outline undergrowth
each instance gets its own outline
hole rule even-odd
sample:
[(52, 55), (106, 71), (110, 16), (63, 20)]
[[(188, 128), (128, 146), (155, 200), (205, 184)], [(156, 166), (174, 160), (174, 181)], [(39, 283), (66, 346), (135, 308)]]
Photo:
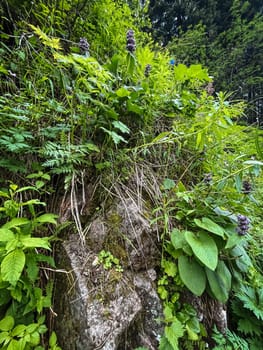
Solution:
[[(54, 183), (63, 183), (64, 191), (70, 198), (70, 205), (76, 231), (84, 245), (85, 238), (77, 196), (80, 192), (85, 197), (85, 181), (94, 182), (99, 178), (96, 191), (104, 193), (105, 186), (111, 186), (109, 173), (118, 181), (128, 183), (131, 176), (129, 169), (135, 164), (138, 183), (143, 172), (147, 172), (145, 195), (152, 210), (151, 222), (159, 228), (162, 254), (158, 291), (164, 307), (163, 321), (165, 329), (159, 345), (159, 350), (194, 349), (205, 349), (208, 341), (216, 349), (261, 349), (262, 336), (262, 255), (260, 243), (262, 190), (262, 132), (253, 127), (238, 124), (244, 109), (243, 102), (229, 103), (229, 96), (221, 92), (212, 94), (206, 86), (213, 81), (207, 70), (199, 65), (187, 66), (170, 62), (169, 52), (155, 46), (149, 36), (140, 30), (138, 20), (125, 1), (65, 1), (52, 3), (43, 1), (20, 4), (24, 18), (17, 18), (16, 1), (1, 7), (0, 73), (1, 77), (0, 117), (1, 182), (5, 184), (1, 192), (1, 262), (0, 285), (1, 302), (0, 341), (3, 349), (59, 349), (55, 334), (49, 329), (50, 338), (42, 336), (47, 333), (44, 310), (51, 307), (53, 285), (51, 280), (45, 281), (43, 264), (47, 263), (54, 268), (54, 262), (46, 252), (51, 250), (50, 224), (56, 224), (56, 215), (44, 213), (40, 208), (45, 205), (41, 198), (51, 201), (57, 195)], [(204, 294), (228, 307), (228, 329), (212, 331), (201, 319), (196, 309), (182, 298), (185, 293), (201, 298)], [(108, 251), (100, 257), (102, 266), (114, 265), (122, 271), (120, 264)], [(134, 6), (147, 22), (142, 7)], [(8, 7), (7, 18), (2, 11)]]

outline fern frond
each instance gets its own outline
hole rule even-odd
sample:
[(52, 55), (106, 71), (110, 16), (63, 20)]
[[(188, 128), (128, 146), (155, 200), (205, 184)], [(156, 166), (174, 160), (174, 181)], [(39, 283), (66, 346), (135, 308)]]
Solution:
[(57, 38), (51, 38), (46, 35), (39, 27), (35, 27), (34, 25), (30, 24), (29, 25), (32, 30), (33, 28), (34, 33), (39, 37), (44, 45), (57, 50), (61, 50), (62, 48), (60, 44), (60, 40)]

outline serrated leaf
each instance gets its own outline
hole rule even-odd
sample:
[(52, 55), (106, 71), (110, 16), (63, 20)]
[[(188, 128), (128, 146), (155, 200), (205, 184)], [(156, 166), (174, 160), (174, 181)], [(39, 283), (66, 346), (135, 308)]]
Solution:
[(162, 336), (160, 340), (159, 348), (157, 349), (162, 350), (174, 350), (172, 346), (169, 342), (166, 337)]
[(202, 295), (205, 289), (206, 285), (206, 275), (203, 267), (194, 259), (190, 259), (183, 255), (178, 258), (178, 265), (180, 277), (187, 288), (194, 294), (198, 296)]
[(207, 231), (215, 234), (219, 236), (224, 237), (225, 233), (224, 229), (216, 223), (210, 219), (206, 217), (204, 217), (200, 220), (198, 219), (194, 219), (195, 224), (199, 227), (202, 228)]
[(206, 266), (211, 270), (215, 270), (216, 267), (218, 262), (218, 251), (217, 246), (214, 240), (207, 233), (203, 232), (194, 233), (186, 230), (185, 235), (186, 240), (192, 249), (196, 257)]
[(175, 277), (177, 273), (177, 267), (175, 263), (171, 261), (165, 260), (167, 259), (162, 259), (162, 260), (161, 264), (163, 268), (165, 273), (169, 276), (171, 277)]
[(19, 279), (23, 270), (25, 263), (25, 255), (23, 251), (19, 249), (18, 249), (11, 251), (3, 260), (1, 264), (1, 269), (2, 277), (3, 281), (8, 281), (11, 285), (15, 286)]
[(231, 288), (231, 274), (226, 266), (224, 262), (219, 260), (218, 265), (215, 271), (209, 270), (211, 269), (206, 268), (206, 273), (209, 284), (210, 287), (212, 292), (216, 299), (223, 303), (227, 301), (229, 296), (229, 292)]
[(178, 320), (176, 320), (172, 322), (171, 326), (166, 326), (165, 329), (165, 335), (167, 339), (171, 345), (174, 350), (179, 350), (178, 343), (179, 338), (181, 338), (184, 334), (184, 327), (180, 321)]
[(15, 322), (13, 317), (11, 316), (7, 316), (3, 318), (0, 322), (0, 330), (3, 331), (10, 331), (14, 326)]

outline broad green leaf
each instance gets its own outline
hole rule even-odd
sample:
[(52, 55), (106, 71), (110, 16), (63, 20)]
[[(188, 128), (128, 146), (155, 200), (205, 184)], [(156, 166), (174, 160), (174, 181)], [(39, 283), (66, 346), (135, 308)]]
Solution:
[(180, 277), (187, 288), (194, 294), (198, 296), (199, 296), (204, 292), (206, 285), (206, 277), (204, 269), (194, 258), (190, 259), (186, 256), (183, 255), (178, 258), (178, 265)]
[(174, 180), (167, 178), (163, 181), (163, 186), (165, 190), (169, 190), (174, 188), (175, 187), (175, 183)]
[(57, 337), (55, 332), (53, 331), (49, 339), (49, 345), (51, 348), (55, 346), (57, 342)]
[(13, 336), (17, 336), (21, 335), (19, 336), (23, 335), (24, 332), (26, 328), (26, 325), (22, 324), (20, 324), (16, 326), (12, 331), (11, 335)]
[(252, 266), (252, 262), (249, 256), (246, 252), (243, 246), (237, 245), (239, 246), (235, 246), (230, 252), (230, 255), (235, 258), (235, 262), (237, 266), (240, 270), (241, 271), (246, 273), (247, 272), (249, 267)]
[(243, 239), (243, 237), (238, 235), (237, 233), (235, 234), (231, 234), (228, 238), (225, 248), (226, 249), (230, 249), (234, 247), (240, 243)]
[(15, 238), (14, 233), (10, 230), (6, 228), (1, 228), (0, 231), (0, 241), (3, 242), (9, 241)]
[(218, 260), (218, 251), (217, 246), (214, 240), (207, 233), (203, 232), (194, 233), (186, 230), (185, 235), (186, 240), (191, 247), (196, 257), (206, 266), (212, 270), (215, 270)]
[(224, 237), (225, 233), (224, 229), (216, 223), (210, 219), (205, 217), (204, 216), (201, 220), (197, 219), (194, 219), (195, 224), (199, 227), (204, 229), (205, 230), (220, 236), (223, 237)]
[(13, 218), (12, 220), (6, 223), (2, 226), (2, 228), (8, 229), (24, 225), (30, 223), (30, 220), (26, 218)]
[(165, 329), (165, 335), (169, 342), (172, 346), (174, 350), (179, 350), (178, 343), (179, 338), (181, 338), (184, 334), (184, 327), (180, 321), (178, 320), (176, 320), (172, 322), (171, 326), (166, 326)]
[(0, 322), (0, 330), (3, 331), (10, 331), (14, 326), (15, 322), (13, 317), (11, 316), (7, 316), (3, 318)]
[(24, 248), (44, 248), (50, 250), (50, 246), (49, 243), (46, 238), (32, 237), (24, 237), (20, 240), (23, 245)]
[(10, 340), (9, 332), (5, 331), (1, 332), (0, 333), (0, 344), (5, 343), (3, 342), (8, 341), (9, 338)]
[(37, 217), (34, 221), (38, 222), (39, 223), (48, 223), (57, 224), (57, 220), (58, 216), (54, 214), (48, 213)]
[(224, 303), (228, 300), (229, 292), (231, 288), (231, 274), (224, 262), (219, 260), (218, 265), (215, 271), (213, 271), (208, 268), (206, 268), (206, 273), (210, 288), (215, 298), (221, 302)]
[(120, 121), (113, 121), (112, 124), (113, 124), (115, 128), (119, 129), (120, 131), (124, 133), (128, 133), (128, 134), (130, 133), (130, 129), (123, 123)]
[(126, 88), (122, 87), (120, 88), (115, 92), (118, 97), (126, 97), (130, 95), (132, 93)]
[(3, 260), (1, 264), (1, 269), (2, 277), (4, 281), (8, 281), (11, 285), (15, 286), (19, 279), (24, 267), (25, 263), (25, 255), (23, 251), (19, 249), (18, 249), (11, 251)]
[(123, 137), (119, 135), (115, 132), (114, 131), (110, 131), (106, 129), (103, 127), (100, 128), (107, 133), (112, 139), (114, 141), (115, 145), (117, 145), (121, 142), (123, 142), (127, 143), (127, 142)]
[(198, 334), (196, 333), (186, 324), (186, 330), (188, 334), (188, 338), (193, 341), (197, 341), (198, 339)]

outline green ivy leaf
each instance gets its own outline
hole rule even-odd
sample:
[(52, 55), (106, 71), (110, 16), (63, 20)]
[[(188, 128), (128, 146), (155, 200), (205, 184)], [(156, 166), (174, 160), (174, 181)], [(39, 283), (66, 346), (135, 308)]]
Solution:
[(183, 255), (178, 258), (178, 263), (179, 273), (182, 280), (186, 287), (194, 294), (198, 296), (199, 296), (204, 292), (206, 285), (206, 277), (205, 272), (202, 266), (194, 259), (190, 259)]
[(196, 257), (206, 266), (211, 270), (215, 270), (216, 267), (218, 262), (218, 250), (215, 242), (207, 233), (203, 232), (194, 233), (189, 231), (185, 231), (185, 237), (188, 243), (191, 247)]
[(2, 278), (4, 281), (8, 281), (11, 285), (15, 286), (19, 279), (24, 267), (25, 263), (25, 255), (23, 251), (19, 249), (17, 249), (12, 251), (2, 260), (1, 267)]

